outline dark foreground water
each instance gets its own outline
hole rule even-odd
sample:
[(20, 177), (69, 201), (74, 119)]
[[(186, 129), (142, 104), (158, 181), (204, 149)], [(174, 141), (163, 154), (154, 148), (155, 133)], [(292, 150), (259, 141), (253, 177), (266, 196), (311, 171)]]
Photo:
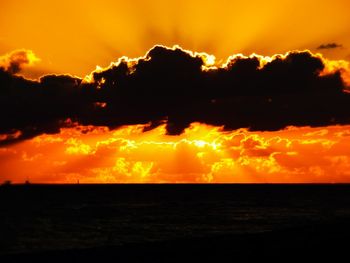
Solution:
[(307, 228), (316, 225), (329, 225), (350, 221), (350, 185), (42, 185), (16, 186), (0, 187), (0, 255), (16, 253), (38, 252), (54, 250), (76, 249), (109, 246), (119, 246), (124, 244), (156, 242), (170, 240), (187, 240), (193, 238), (219, 237), (228, 235), (264, 233), (299, 228)]

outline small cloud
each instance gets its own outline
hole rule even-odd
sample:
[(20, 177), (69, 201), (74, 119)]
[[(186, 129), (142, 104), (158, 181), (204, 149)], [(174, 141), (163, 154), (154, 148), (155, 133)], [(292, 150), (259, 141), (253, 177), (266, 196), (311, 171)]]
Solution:
[(15, 74), (20, 72), (24, 66), (29, 66), (41, 60), (30, 50), (26, 50), (22, 49), (23, 50), (16, 50), (3, 56), (0, 56), (0, 67), (4, 68), (5, 70), (11, 74)]
[(342, 48), (343, 46), (343, 45), (335, 43), (329, 43), (327, 44), (323, 44), (316, 48), (319, 50), (330, 49)]

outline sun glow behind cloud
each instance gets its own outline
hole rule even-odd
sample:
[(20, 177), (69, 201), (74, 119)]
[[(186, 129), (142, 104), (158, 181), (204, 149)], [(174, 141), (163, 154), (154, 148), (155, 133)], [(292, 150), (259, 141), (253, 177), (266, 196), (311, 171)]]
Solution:
[(26, 50), (22, 49), (24, 50), (16, 50), (2, 56), (0, 56), (0, 68), (3, 68), (8, 72), (15, 74), (23, 70), (23, 68), (31, 66), (36, 63), (40, 61), (40, 59), (30, 50)]
[(321, 128), (297, 128), (291, 127), (277, 132), (250, 132), (244, 129), (233, 131), (225, 131), (220, 128), (197, 123), (193, 123), (183, 134), (176, 136), (166, 135), (164, 124), (151, 131), (143, 132), (144, 125), (127, 126), (112, 131), (105, 127), (79, 126), (61, 129), (60, 135), (42, 135), (30, 140), (19, 143), (10, 147), (0, 149), (0, 166), (4, 178), (17, 182), (23, 182), (28, 179), (35, 183), (76, 183), (79, 179), (80, 183), (217, 183), (221, 182), (240, 183), (346, 182), (350, 182), (350, 151), (348, 146), (350, 142), (350, 126), (333, 126)]
[(94, 82), (93, 75), (95, 73), (100, 73), (114, 67), (116, 67), (122, 63), (126, 63), (128, 65), (130, 73), (133, 73), (135, 67), (139, 62), (141, 60), (148, 61), (152, 58), (149, 57), (149, 52), (158, 47), (171, 51), (180, 50), (194, 58), (199, 57), (203, 62), (202, 70), (206, 71), (222, 69), (227, 69), (238, 60), (243, 59), (251, 59), (255, 58), (258, 59), (260, 65), (259, 69), (261, 69), (269, 63), (278, 59), (285, 60), (290, 54), (296, 53), (307, 52), (312, 56), (321, 60), (324, 65), (324, 70), (318, 73), (322, 76), (335, 73), (339, 71), (346, 86), (350, 87), (350, 62), (345, 60), (333, 60), (325, 58), (322, 53), (314, 53), (307, 49), (302, 51), (298, 50), (289, 51), (283, 54), (276, 54), (269, 56), (265, 56), (254, 53), (250, 55), (238, 54), (231, 55), (224, 59), (217, 59), (215, 55), (204, 52), (198, 52), (185, 49), (178, 45), (174, 45), (170, 47), (158, 44), (147, 51), (145, 55), (135, 58), (130, 58), (126, 56), (121, 57), (115, 62), (110, 63), (106, 68), (97, 65), (95, 70), (83, 78), (83, 83)]
[[(292, 127), (272, 132), (255, 132), (242, 129), (226, 131), (221, 127), (194, 122), (179, 135), (168, 135), (169, 120), (142, 125), (126, 125), (114, 130), (113, 120), (117, 120), (115, 113), (108, 115), (111, 120), (110, 126), (83, 126), (68, 119), (59, 121), (55, 130), (49, 125), (47, 130), (34, 127), (26, 135), (27, 121), (39, 116), (24, 119), (23, 130), (10, 129), (12, 133), (0, 135), (0, 142), (4, 143), (0, 150), (0, 162), (1, 180), (9, 180), (19, 183), (29, 180), (36, 183), (126, 183), (281, 183), (350, 182), (350, 157), (349, 142), (350, 126), (327, 126), (318, 128), (304, 127)], [(38, 82), (30, 81), (14, 76), (12, 71), (5, 65), (3, 75), (15, 80), (13, 84), (16, 89), (16, 80), (26, 88), (15, 90), (17, 95), (23, 92), (42, 90), (59, 92), (67, 92), (61, 97), (67, 102), (72, 91), (111, 91), (104, 102), (97, 93), (84, 103), (82, 93), (72, 100), (72, 106), (82, 102), (80, 108), (84, 109), (82, 119), (91, 105), (91, 115), (108, 110), (115, 103), (113, 97), (121, 87), (112, 83), (120, 81), (117, 68), (125, 65), (125, 76), (131, 78), (143, 71), (139, 66), (147, 63), (158, 66), (147, 72), (151, 77), (154, 72), (159, 77), (157, 69), (163, 68), (164, 58), (186, 58), (184, 65), (193, 61), (200, 62), (194, 72), (200, 74), (214, 73), (219, 71), (228, 72), (235, 64), (255, 60), (253, 72), (258, 72), (274, 63), (279, 67), (292, 64), (302, 66), (307, 63), (301, 63), (295, 58), (305, 58), (301, 61), (314, 61), (317, 65), (316, 70), (311, 68), (311, 77), (318, 79), (329, 74), (340, 77), (336, 72), (340, 71), (346, 83), (349, 70), (349, 63), (341, 60), (336, 61), (326, 59), (320, 54), (313, 54), (309, 51), (301, 52), (289, 52), (283, 55), (265, 56), (253, 55), (249, 57), (240, 54), (231, 56), (225, 61), (216, 60), (215, 56), (182, 49), (178, 46), (171, 47), (157, 46), (150, 50), (145, 56), (134, 59), (124, 57), (107, 68), (99, 68), (83, 80), (69, 76), (46, 76)], [(36, 59), (33, 52), (12, 52), (21, 55), (19, 60), (14, 59), (19, 70), (22, 64), (30, 65), (31, 61), (26, 54)], [(344, 85), (336, 86), (328, 87), (337, 89), (327, 95), (327, 101), (332, 101), (330, 95), (334, 92), (345, 99), (349, 96), (340, 88), (347, 89)], [(178, 73), (175, 60), (165, 65), (171, 68), (167, 73)], [(236, 122), (248, 117), (244, 114), (240, 117), (228, 115), (228, 121)], [(46, 100), (63, 101), (50, 93)], [(333, 125), (332, 119), (326, 114), (326, 124)], [(141, 121), (131, 122), (125, 117), (126, 123), (145, 123), (146, 118)], [(123, 110), (127, 117), (130, 104)], [(304, 95), (303, 90), (298, 93), (299, 99)], [(249, 93), (246, 98), (254, 97), (255, 93)], [(293, 77), (303, 76), (303, 70)], [(241, 85), (233, 86), (237, 89), (247, 87)], [(273, 77), (280, 78), (280, 70)], [(315, 96), (319, 95), (318, 90), (313, 90)], [(236, 78), (245, 71), (238, 71)], [(211, 106), (219, 102), (210, 101)], [(299, 122), (306, 118), (302, 115)], [(91, 119), (98, 122), (101, 118)], [(41, 96), (37, 102), (42, 103)], [(346, 105), (344, 105), (345, 115), (346, 119)], [(13, 113), (19, 112), (14, 108)], [(133, 87), (142, 88), (142, 85)]]

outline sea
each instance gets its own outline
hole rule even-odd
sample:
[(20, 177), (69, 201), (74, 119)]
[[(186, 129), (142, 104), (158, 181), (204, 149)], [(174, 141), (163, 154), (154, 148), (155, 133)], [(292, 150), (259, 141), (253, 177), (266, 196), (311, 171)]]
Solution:
[(33, 185), (8, 185), (0, 187), (0, 255), (4, 254), (87, 248), (184, 239), (260, 233), (311, 226), (315, 224), (331, 223), (350, 218), (350, 184), (292, 184), (288, 185), (278, 184), (127, 184), (91, 185)]

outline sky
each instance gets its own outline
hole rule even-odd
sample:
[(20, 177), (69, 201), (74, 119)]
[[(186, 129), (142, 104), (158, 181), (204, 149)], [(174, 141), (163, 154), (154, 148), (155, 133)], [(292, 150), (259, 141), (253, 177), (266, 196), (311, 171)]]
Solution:
[[(42, 0), (23, 0), (19, 1), (0, 1), (0, 54), (5, 54), (17, 49), (31, 49), (41, 60), (29, 75), (37, 77), (44, 73), (67, 73), (83, 77), (95, 69), (97, 64), (104, 68), (121, 56), (136, 57), (142, 56), (156, 44), (171, 46), (177, 44), (186, 49), (214, 54), (219, 59), (224, 59), (235, 53), (270, 55), (295, 50), (309, 49), (313, 51), (320, 51), (331, 59), (349, 59), (350, 32), (349, 2), (345, 0), (304, 1), (300, 0), (234, 1), (228, 0), (202, 1), (184, 0), (174, 1), (160, 0), (138, 1), (102, 0), (79, 1), (75, 0), (46, 1)], [(337, 48), (318, 50), (319, 46), (333, 43), (338, 44)]]
[(22, 0), (18, 1), (1, 1), (0, 9), (0, 181), (47, 183), (176, 183), (329, 183), (350, 182), (350, 138), (350, 51), (349, 2), (345, 0), (321, 1), (223, 1), (117, 1), (113, 0), (63, 1)]

